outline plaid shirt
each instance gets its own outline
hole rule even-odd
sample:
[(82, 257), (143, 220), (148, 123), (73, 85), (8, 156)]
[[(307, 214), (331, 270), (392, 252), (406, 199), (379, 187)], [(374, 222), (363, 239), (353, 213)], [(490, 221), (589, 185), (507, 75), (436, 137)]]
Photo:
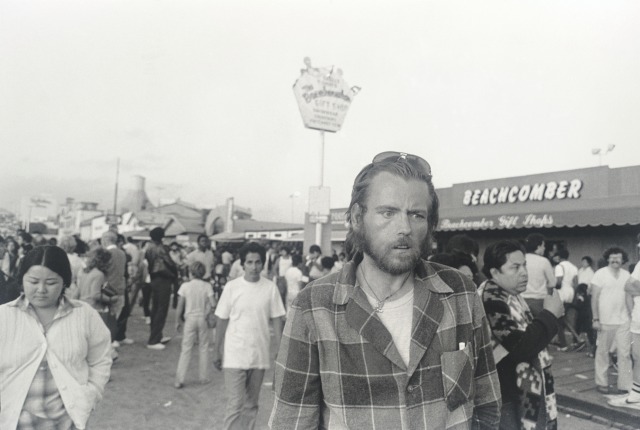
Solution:
[(320, 279), (301, 291), (289, 311), (276, 364), (274, 385), (275, 401), (269, 424), (273, 429), (399, 429), (497, 428), (500, 416), (500, 388), (492, 353), (489, 330), (481, 302), (472, 281), (454, 269), (423, 261), (416, 266), (412, 334), (409, 365), (405, 365), (389, 333), (356, 283), (356, 263), (351, 261), (339, 272)]

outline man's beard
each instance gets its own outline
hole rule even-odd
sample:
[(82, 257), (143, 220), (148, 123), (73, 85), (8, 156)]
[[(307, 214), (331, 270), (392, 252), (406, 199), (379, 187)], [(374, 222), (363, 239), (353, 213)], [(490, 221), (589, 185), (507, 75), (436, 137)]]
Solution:
[[(415, 247), (414, 238), (406, 236), (401, 237), (394, 243), (389, 246), (373, 248), (373, 240), (363, 222), (360, 231), (353, 231), (353, 237), (356, 249), (362, 251), (370, 257), (381, 270), (392, 275), (399, 275), (407, 272), (413, 269), (421, 258), (427, 256), (431, 241), (431, 235), (430, 231), (416, 249)], [(409, 246), (407, 255), (401, 258), (391, 256), (389, 252), (397, 245), (402, 245)]]

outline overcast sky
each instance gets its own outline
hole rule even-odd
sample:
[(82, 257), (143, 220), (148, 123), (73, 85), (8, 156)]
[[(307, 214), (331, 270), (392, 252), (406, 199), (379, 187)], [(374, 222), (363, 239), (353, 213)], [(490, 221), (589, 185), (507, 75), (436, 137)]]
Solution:
[[(640, 164), (640, 1), (624, 1), (328, 1), (180, 1), (174, 0), (64, 1), (1, 0), (0, 5), (0, 145), (3, 157), (0, 172), (0, 207), (14, 209), (21, 196), (42, 192), (112, 205), (117, 156), (120, 160), (120, 193), (124, 193), (135, 173), (145, 176), (150, 199), (178, 197), (204, 207), (219, 205), (232, 195), (238, 205), (252, 208), (256, 219), (290, 222), (292, 200), (296, 222), (303, 219), (309, 186), (319, 185), (320, 134), (304, 127), (291, 89), (307, 55), (315, 66), (340, 67), (348, 84), (363, 88), (352, 103), (341, 132), (326, 135), (325, 184), (331, 187), (332, 207), (346, 207), (354, 175), (380, 151), (397, 150), (418, 154), (432, 163), (436, 188), (463, 182), (582, 168), (599, 164), (591, 148), (617, 145), (603, 160), (612, 167)], [(289, 196), (297, 190), (302, 196), (293, 200)]]

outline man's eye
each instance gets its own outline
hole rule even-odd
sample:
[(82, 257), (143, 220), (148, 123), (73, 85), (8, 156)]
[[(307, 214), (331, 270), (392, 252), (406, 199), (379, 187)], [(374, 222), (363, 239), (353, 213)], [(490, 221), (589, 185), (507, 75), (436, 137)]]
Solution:
[(421, 220), (426, 218), (425, 215), (424, 215), (420, 213), (416, 213), (412, 214), (412, 217), (416, 219), (420, 219)]
[(391, 218), (394, 214), (394, 212), (392, 211), (384, 211), (381, 213), (383, 217), (387, 218)]

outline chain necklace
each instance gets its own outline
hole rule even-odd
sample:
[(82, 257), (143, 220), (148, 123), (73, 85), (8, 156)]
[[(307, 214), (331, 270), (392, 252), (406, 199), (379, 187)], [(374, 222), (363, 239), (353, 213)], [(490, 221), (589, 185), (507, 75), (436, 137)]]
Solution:
[(393, 296), (401, 290), (406, 282), (411, 272), (408, 272), (399, 288), (381, 300), (379, 298), (375, 292), (370, 285), (365, 276), (364, 271), (362, 268), (362, 265), (360, 265), (360, 269), (364, 281), (369, 290), (371, 291), (377, 301), (377, 305), (374, 309), (376, 313), (383, 313), (383, 308), (387, 300)]

